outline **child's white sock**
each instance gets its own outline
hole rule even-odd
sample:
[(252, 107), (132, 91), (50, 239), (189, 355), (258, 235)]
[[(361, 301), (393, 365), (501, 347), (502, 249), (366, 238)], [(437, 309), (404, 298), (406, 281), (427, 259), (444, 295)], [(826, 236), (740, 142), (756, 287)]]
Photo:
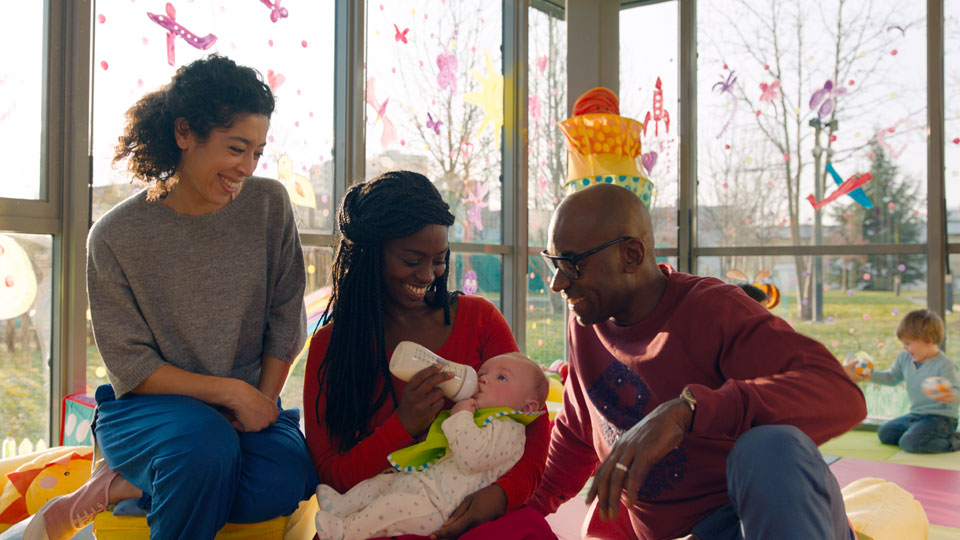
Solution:
[(340, 512), (338, 508), (341, 505), (339, 504), (342, 495), (329, 485), (321, 484), (317, 488), (317, 502), (320, 510), (334, 515), (341, 518), (344, 517)]
[(341, 540), (343, 536), (343, 519), (321, 509), (317, 513), (315, 518), (316, 522), (317, 533), (319, 540)]

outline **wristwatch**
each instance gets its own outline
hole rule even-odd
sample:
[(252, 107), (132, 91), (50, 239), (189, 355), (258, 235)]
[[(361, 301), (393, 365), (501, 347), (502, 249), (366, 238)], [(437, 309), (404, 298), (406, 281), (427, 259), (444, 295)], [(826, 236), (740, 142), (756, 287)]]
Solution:
[(696, 398), (689, 387), (684, 387), (679, 397), (689, 406), (692, 412), (691, 421), (687, 431), (690, 432), (692, 429), (696, 412), (696, 408), (697, 402)]

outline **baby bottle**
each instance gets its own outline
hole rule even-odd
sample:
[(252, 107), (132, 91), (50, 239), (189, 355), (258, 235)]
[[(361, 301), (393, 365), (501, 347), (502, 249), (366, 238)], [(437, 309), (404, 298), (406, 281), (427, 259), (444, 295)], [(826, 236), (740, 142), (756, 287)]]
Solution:
[(472, 367), (443, 359), (425, 347), (410, 341), (403, 341), (398, 344), (393, 353), (389, 364), (389, 368), (392, 374), (402, 380), (408, 381), (418, 372), (425, 368), (434, 364), (440, 364), (443, 372), (452, 372), (454, 377), (438, 385), (444, 395), (454, 401), (459, 401), (470, 397), (477, 391), (478, 383), (477, 374)]

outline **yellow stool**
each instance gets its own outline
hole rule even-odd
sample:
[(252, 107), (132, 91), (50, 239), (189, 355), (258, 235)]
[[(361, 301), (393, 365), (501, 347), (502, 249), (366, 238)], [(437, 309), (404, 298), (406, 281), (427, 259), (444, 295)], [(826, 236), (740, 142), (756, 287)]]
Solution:
[[(316, 531), (314, 518), (318, 508), (315, 494), (310, 499), (301, 502), (297, 510), (289, 516), (283, 516), (264, 522), (248, 524), (226, 524), (216, 535), (216, 540), (312, 540)], [(149, 540), (149, 528), (145, 517), (115, 516), (109, 511), (98, 514), (94, 520), (94, 535), (99, 540)]]
[[(94, 534), (97, 540), (149, 540), (150, 530), (145, 517), (115, 516), (110, 512), (102, 512), (94, 518)], [(283, 540), (290, 516), (282, 516), (265, 522), (246, 524), (239, 524), (227, 523), (216, 535), (216, 540)]]

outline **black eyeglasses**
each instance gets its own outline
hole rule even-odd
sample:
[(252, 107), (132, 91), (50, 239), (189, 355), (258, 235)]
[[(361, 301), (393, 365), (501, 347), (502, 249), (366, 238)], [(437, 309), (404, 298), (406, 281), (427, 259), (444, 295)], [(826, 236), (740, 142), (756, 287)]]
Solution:
[(571, 280), (578, 280), (581, 276), (581, 271), (578, 263), (584, 259), (606, 248), (623, 241), (629, 240), (633, 237), (625, 236), (613, 240), (584, 252), (574, 256), (560, 256), (548, 254), (546, 250), (541, 251), (541, 255), (548, 265), (553, 265), (555, 276), (558, 269), (566, 277)]

